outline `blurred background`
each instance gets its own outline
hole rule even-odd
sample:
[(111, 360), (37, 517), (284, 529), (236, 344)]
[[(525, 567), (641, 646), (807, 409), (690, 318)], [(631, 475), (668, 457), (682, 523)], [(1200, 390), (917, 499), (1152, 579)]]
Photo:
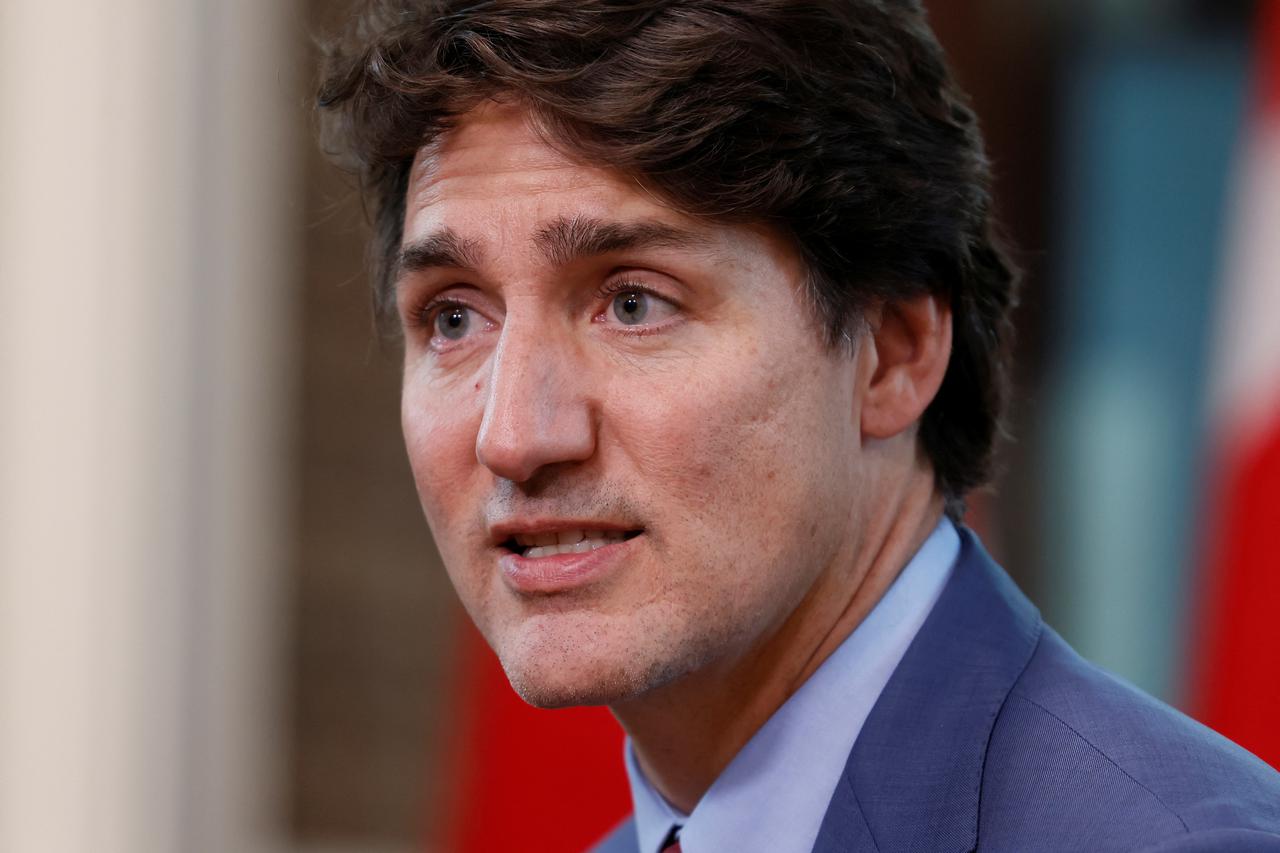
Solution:
[[(323, 853), (580, 849), (626, 810), (617, 731), (604, 711), (532, 712), (516, 701), (460, 613), (422, 520), (398, 434), (398, 352), (374, 336), (363, 264), (364, 218), (351, 181), (327, 165), (314, 140), (315, 37), (343, 25), (350, 6), (335, 0), (4, 1), (0, 15), (0, 851), (313, 851)], [(985, 124), (1004, 220), (1029, 274), (1019, 314), (1018, 399), (998, 487), (974, 500), (971, 522), (1058, 629), (1085, 654), (1280, 763), (1280, 247), (1280, 13), (1274, 0), (934, 0), (930, 16)]]

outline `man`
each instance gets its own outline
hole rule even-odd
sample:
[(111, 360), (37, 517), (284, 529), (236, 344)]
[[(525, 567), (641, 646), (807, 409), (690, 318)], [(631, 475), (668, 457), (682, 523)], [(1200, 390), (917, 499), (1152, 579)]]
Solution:
[(376, 305), (404, 332), (403, 430), (424, 511), (459, 595), (523, 698), (539, 707), (608, 704), (625, 730), (635, 816), (601, 844), (615, 851), (1000, 850), (1280, 850), (1280, 779), (1250, 755), (1078, 659), (958, 523), (966, 493), (986, 480), (1003, 407), (1014, 274), (994, 235), (987, 166), (973, 115), (948, 72), (918, 4), (909, 0), (442, 0), (369, 12), (334, 53), (320, 98), (330, 149), (360, 175), (375, 212)]

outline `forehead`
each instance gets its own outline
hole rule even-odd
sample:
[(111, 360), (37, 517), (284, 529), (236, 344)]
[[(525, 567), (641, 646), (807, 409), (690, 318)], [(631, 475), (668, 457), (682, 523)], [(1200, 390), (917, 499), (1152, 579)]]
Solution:
[(627, 173), (580, 162), (548, 142), (527, 110), (515, 104), (487, 101), (462, 116), (455, 127), (418, 152), (409, 177), (400, 262), (424, 245), (439, 249), (442, 236), (448, 245), (447, 258), (464, 258), (470, 268), (485, 267), (500, 275), (530, 269), (525, 262), (534, 261), (540, 268), (559, 268), (582, 257), (641, 247), (675, 253), (733, 274), (768, 267), (772, 282), (794, 288), (805, 278), (802, 261), (790, 242), (777, 231), (768, 227), (719, 223), (683, 213)]
[(586, 216), (604, 218), (658, 218), (694, 222), (646, 190), (638, 181), (620, 172), (577, 162), (546, 140), (529, 111), (515, 104), (487, 101), (463, 115), (456, 126), (432, 144), (420, 150), (412, 165), (406, 199), (406, 238), (432, 225), (438, 225), (441, 217), (471, 207), (487, 206), (493, 216), (517, 204), (546, 208), (569, 204)]

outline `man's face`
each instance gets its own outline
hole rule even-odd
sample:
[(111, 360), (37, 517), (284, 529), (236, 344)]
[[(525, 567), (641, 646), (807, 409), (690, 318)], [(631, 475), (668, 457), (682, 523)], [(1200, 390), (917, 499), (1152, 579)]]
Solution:
[(811, 593), (847, 556), (854, 531), (860, 449), (854, 359), (826, 347), (803, 297), (803, 268), (790, 245), (763, 229), (714, 224), (679, 214), (623, 174), (574, 162), (544, 143), (516, 107), (488, 104), (473, 111), (430, 152), (420, 154), (410, 180), (397, 302), (406, 337), (402, 406), (403, 432), (421, 501), (453, 584), (518, 691), (535, 705), (618, 703), (688, 675), (727, 672), (816, 605)]

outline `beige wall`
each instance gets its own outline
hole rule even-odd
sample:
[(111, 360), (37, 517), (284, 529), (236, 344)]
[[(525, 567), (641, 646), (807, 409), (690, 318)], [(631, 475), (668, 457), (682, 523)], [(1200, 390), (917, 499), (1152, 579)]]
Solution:
[(289, 541), (288, 466), (294, 380), (298, 151), (296, 22), (289, 2), (128, 0), (5, 0), (0, 18), (0, 489), (0, 850), (129, 852), (278, 850), (286, 843), (280, 754), (285, 610), (282, 592)]

